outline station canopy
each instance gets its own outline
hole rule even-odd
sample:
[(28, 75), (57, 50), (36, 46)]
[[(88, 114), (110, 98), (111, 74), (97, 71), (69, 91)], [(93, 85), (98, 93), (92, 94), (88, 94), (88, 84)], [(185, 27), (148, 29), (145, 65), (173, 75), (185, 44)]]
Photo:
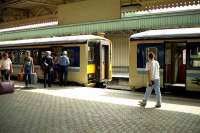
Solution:
[[(0, 24), (4, 22), (8, 22), (16, 20), (19, 20), (27, 18), (31, 18), (40, 16), (53, 15), (57, 16), (57, 7), (60, 5), (75, 2), (85, 1), (83, 0), (0, 0)], [(187, 6), (192, 5), (196, 5), (200, 4), (200, 0), (120, 0), (121, 4), (121, 11), (123, 12), (136, 11), (143, 11), (155, 9), (169, 8), (174, 7)]]

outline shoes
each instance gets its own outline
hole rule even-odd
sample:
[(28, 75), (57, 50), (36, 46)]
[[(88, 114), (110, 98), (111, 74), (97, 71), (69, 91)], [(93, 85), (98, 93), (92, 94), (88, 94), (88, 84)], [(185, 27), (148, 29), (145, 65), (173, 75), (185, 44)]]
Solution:
[(139, 101), (140, 106), (141, 106), (145, 107), (146, 105), (147, 104), (143, 101)]
[(157, 108), (160, 108), (161, 106), (162, 105), (158, 104), (154, 106)]

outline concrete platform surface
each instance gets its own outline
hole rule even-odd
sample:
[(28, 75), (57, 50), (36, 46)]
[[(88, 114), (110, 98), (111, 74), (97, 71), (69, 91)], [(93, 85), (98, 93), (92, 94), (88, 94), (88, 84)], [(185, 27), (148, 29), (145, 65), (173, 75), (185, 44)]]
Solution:
[(43, 84), (37, 84), (33, 89), (23, 89), (23, 83), (16, 82), (18, 88), (14, 93), (10, 94), (0, 95), (0, 133), (200, 133), (200, 99), (183, 98), (172, 96), (163, 96), (163, 103), (161, 109), (154, 108), (155, 102), (155, 97), (153, 94), (145, 108), (138, 106), (138, 101), (142, 99), (144, 93), (138, 93), (130, 91), (111, 90), (107, 89), (90, 88), (77, 86), (70, 86), (64, 87), (54, 86), (51, 88), (42, 88)]

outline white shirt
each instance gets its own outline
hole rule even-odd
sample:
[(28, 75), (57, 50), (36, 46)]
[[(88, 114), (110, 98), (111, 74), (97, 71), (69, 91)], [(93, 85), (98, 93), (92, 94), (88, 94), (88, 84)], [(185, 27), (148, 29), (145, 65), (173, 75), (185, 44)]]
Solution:
[(153, 60), (146, 63), (146, 71), (150, 71), (151, 77), (152, 80), (159, 79), (160, 79), (160, 74), (159, 70), (160, 66), (158, 62), (159, 61)]
[(10, 58), (5, 59), (7, 60), (3, 59), (0, 61), (1, 64), (0, 65), (2, 70), (6, 70), (4, 69), (9, 70), (10, 70), (10, 66), (12, 63), (10, 59)]

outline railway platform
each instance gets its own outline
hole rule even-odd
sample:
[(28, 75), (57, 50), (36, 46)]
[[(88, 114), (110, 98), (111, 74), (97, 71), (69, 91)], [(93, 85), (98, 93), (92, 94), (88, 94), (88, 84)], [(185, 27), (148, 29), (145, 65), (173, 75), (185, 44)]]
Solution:
[(155, 95), (151, 96), (147, 105), (145, 108), (138, 105), (139, 100), (141, 100), (143, 96), (143, 92), (139, 92), (119, 90), (104, 89), (75, 86), (71, 86), (61, 87), (57, 85), (54, 85), (50, 88), (43, 88), (43, 84), (36, 84), (33, 88), (27, 89), (23, 88), (24, 83), (16, 82), (16, 92), (9, 94), (0, 95), (0, 133), (147, 133), (200, 133), (200, 98), (189, 98), (177, 96), (166, 95), (162, 96), (163, 102), (161, 108), (154, 108), (155, 102)]

